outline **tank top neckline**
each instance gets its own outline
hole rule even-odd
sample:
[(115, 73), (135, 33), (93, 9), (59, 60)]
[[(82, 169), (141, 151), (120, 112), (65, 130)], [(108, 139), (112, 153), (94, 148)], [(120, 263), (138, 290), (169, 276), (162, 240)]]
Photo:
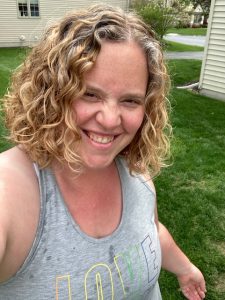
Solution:
[(80, 236), (80, 237), (88, 242), (98, 244), (106, 242), (117, 237), (120, 233), (123, 227), (126, 222), (127, 214), (127, 204), (124, 186), (124, 176), (125, 168), (123, 165), (123, 161), (122, 163), (121, 158), (116, 158), (115, 161), (119, 176), (121, 186), (122, 200), (122, 209), (121, 218), (118, 226), (117, 227), (111, 234), (98, 238), (93, 237), (84, 232), (80, 227), (76, 221), (72, 216), (69, 210), (61, 192), (54, 174), (52, 171), (48, 172), (54, 184), (56, 189), (59, 196), (59, 200), (64, 209), (67, 216), (68, 220), (72, 225), (74, 229)]

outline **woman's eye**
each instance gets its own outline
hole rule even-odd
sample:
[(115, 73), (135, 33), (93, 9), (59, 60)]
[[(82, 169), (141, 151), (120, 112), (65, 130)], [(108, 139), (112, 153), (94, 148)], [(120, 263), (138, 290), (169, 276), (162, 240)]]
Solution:
[(88, 91), (84, 93), (84, 98), (88, 100), (97, 100), (99, 98), (95, 93), (89, 92)]
[(87, 97), (88, 97), (92, 98), (97, 96), (95, 94), (90, 92), (86, 92), (84, 95)]
[(134, 106), (141, 105), (141, 101), (136, 99), (127, 99), (123, 100), (123, 102), (125, 105)]

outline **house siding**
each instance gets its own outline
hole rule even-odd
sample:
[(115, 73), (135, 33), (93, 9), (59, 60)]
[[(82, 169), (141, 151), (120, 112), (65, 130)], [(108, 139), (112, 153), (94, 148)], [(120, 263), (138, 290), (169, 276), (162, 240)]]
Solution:
[[(38, 41), (42, 34), (44, 29), (48, 23), (53, 21), (63, 16), (65, 12), (86, 7), (100, 1), (82, 0), (68, 0), (64, 1), (60, 0), (39, 0), (40, 17), (19, 17), (17, 10), (17, 0), (1, 0), (0, 15), (0, 47), (10, 47), (27, 46), (31, 46)], [(120, 7), (127, 11), (129, 4), (129, 0), (117, 0), (113, 1), (101, 0), (101, 3), (104, 3)], [(25, 38), (25, 41), (21, 40), (21, 36)]]
[(211, 7), (207, 36), (204, 57), (202, 65), (199, 87), (201, 93), (208, 96), (225, 101), (225, 0), (212, 0)]

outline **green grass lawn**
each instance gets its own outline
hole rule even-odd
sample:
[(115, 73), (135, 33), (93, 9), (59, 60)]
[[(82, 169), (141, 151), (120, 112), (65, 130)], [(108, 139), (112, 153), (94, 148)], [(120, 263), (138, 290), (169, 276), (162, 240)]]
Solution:
[(10, 77), (12, 72), (23, 60), (28, 49), (24, 48), (0, 48), (0, 79), (1, 77), (0, 84), (0, 97), (2, 97), (6, 91)]
[[(171, 115), (174, 132), (172, 143), (172, 165), (162, 171), (155, 181), (157, 191), (159, 214), (160, 219), (168, 228), (178, 243), (190, 258), (204, 273), (207, 283), (208, 294), (206, 299), (213, 300), (224, 300), (225, 290), (225, 210), (224, 206), (225, 192), (224, 186), (225, 170), (225, 103), (218, 101), (190, 92), (173, 88), (170, 95), (172, 110)], [(172, 79), (172, 87), (198, 80), (202, 62), (193, 60), (170, 60), (168, 64)], [(22, 50), (13, 50), (8, 56), (0, 51), (1, 76), (5, 78), (0, 87), (0, 93), (3, 94), (6, 89), (9, 74), (14, 67), (21, 62)], [(164, 300), (178, 300), (184, 298), (178, 290), (178, 284), (174, 276), (163, 271), (160, 277), (160, 284)], [(0, 138), (0, 152), (10, 146)], [(0, 136), (4, 128), (0, 127)]]
[[(169, 228), (175, 239), (190, 258), (204, 272), (207, 283), (207, 299), (214, 300), (225, 300), (225, 193), (224, 189), (225, 167), (225, 103), (213, 100), (188, 91), (173, 89), (170, 96), (172, 108), (172, 122), (174, 130), (174, 137), (172, 143), (172, 166), (162, 171), (161, 175), (155, 181), (158, 197), (159, 219)], [(168, 63), (172, 74), (173, 86), (181, 85), (192, 80), (198, 80), (201, 62), (182, 60), (173, 60)], [(164, 299), (178, 300), (184, 298), (178, 290), (178, 285), (174, 276), (166, 272), (161, 272), (160, 283)]]
[(167, 35), (169, 33), (175, 33), (183, 35), (201, 35), (205, 36), (207, 32), (207, 28), (172, 28), (167, 31)]
[(165, 41), (164, 39), (163, 44), (164, 44), (163, 47), (165, 51), (170, 52), (182, 52), (191, 51), (189, 52), (198, 51), (204, 51), (204, 47), (198, 46), (188, 45), (175, 42), (171, 41)]
[(168, 60), (167, 64), (170, 71), (170, 75), (172, 86), (176, 87), (177, 86), (182, 86), (182, 85), (200, 81), (199, 80), (201, 65), (202, 64), (201, 60), (184, 60), (180, 59), (178, 60)]
[[(26, 52), (27, 54), (27, 49), (23, 48), (0, 48), (0, 79), (1, 77), (0, 84), (0, 98), (6, 93), (7, 87), (9, 83), (12, 72), (24, 59)], [(6, 133), (6, 131), (2, 123), (4, 122), (0, 122), (0, 152), (10, 147), (10, 144), (3, 139), (3, 137)], [(2, 115), (0, 112), (0, 120)]]

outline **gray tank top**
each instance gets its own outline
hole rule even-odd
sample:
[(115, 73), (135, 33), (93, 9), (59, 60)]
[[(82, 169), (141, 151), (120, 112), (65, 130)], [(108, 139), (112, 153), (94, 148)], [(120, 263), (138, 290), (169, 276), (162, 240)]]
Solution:
[(19, 271), (10, 279), (0, 285), (0, 300), (111, 300), (134, 299), (162, 300), (158, 284), (158, 280), (161, 264), (161, 253), (157, 230), (154, 219), (155, 195), (141, 176), (131, 176), (125, 162), (122, 158), (118, 158), (116, 162), (122, 186), (123, 208), (121, 221), (117, 229), (109, 236), (98, 239), (89, 236), (83, 233), (70, 214), (61, 195), (54, 176), (50, 169), (38, 170), (38, 176), (41, 194), (41, 209), (39, 223), (35, 239), (29, 254)]

